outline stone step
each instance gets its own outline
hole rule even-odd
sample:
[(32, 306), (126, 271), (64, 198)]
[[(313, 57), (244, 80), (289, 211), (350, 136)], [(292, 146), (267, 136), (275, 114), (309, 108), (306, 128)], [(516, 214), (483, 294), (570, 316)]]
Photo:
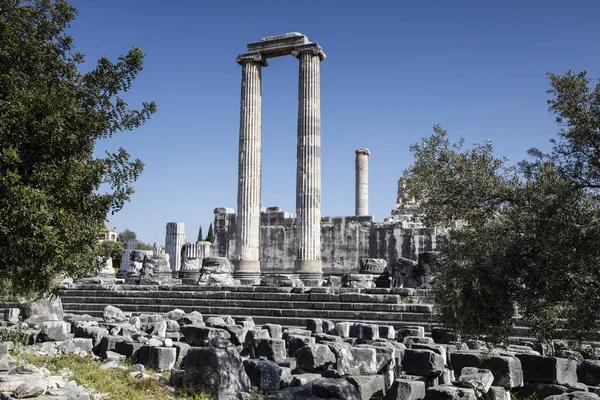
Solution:
[(404, 296), (393, 294), (374, 294), (352, 293), (331, 294), (323, 293), (287, 293), (265, 292), (240, 292), (218, 291), (152, 291), (130, 290), (92, 290), (71, 289), (59, 291), (60, 297), (79, 298), (137, 298), (148, 298), (157, 299), (161, 298), (172, 299), (202, 299), (263, 300), (283, 302), (318, 302), (361, 303), (391, 303), (395, 304), (402, 303), (418, 304), (423, 303), (424, 298), (415, 298), (411, 296)]
[(215, 306), (176, 305), (176, 307), (170, 304), (125, 304), (100, 302), (96, 303), (80, 302), (67, 302), (63, 297), (63, 307), (65, 311), (77, 314), (89, 314), (93, 316), (101, 316), (104, 309), (109, 304), (119, 308), (124, 311), (135, 313), (165, 313), (177, 307), (187, 312), (196, 311), (208, 315), (242, 315), (256, 317), (260, 316), (265, 317), (319, 318), (329, 319), (339, 321), (362, 321), (371, 320), (383, 323), (398, 322), (421, 322), (426, 323), (437, 322), (439, 317), (434, 314), (403, 312), (375, 311), (353, 311), (318, 309), (290, 309), (259, 307), (237, 307), (229, 305)]
[(433, 305), (427, 304), (403, 304), (381, 303), (349, 303), (321, 301), (286, 301), (233, 299), (197, 298), (170, 298), (166, 297), (160, 298), (134, 297), (108, 297), (74, 296), (68, 295), (62, 296), (63, 305), (86, 303), (117, 304), (124, 305), (128, 304), (139, 305), (163, 305), (178, 309), (182, 306), (205, 307), (265, 308), (269, 309), (273, 308), (290, 309), (338, 310), (343, 311), (382, 311), (395, 313), (402, 312), (432, 314)]

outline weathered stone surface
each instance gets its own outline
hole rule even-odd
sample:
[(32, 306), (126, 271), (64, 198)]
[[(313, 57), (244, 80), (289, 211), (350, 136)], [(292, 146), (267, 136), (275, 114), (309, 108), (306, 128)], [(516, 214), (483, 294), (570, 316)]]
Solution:
[(328, 346), (321, 344), (312, 344), (305, 346), (296, 351), (295, 355), (297, 359), (297, 367), (308, 372), (324, 369), (336, 362), (336, 358), (335, 356)]
[(512, 397), (510, 391), (502, 387), (498, 386), (491, 386), (485, 396), (485, 400), (511, 400)]
[(185, 325), (181, 327), (181, 332), (184, 336), (187, 343), (192, 346), (207, 346), (210, 344), (211, 340), (221, 338), (219, 339), (229, 340), (230, 334), (226, 331), (222, 329), (207, 327), (197, 324), (193, 324), (189, 325)]
[(236, 399), (239, 392), (248, 392), (251, 386), (250, 381), (245, 371), (243, 363), (238, 351), (232, 348), (223, 349), (211, 348), (191, 348), (188, 353), (185, 362), (185, 374), (183, 380), (184, 385), (223, 400)]
[(337, 322), (335, 325), (335, 330), (336, 334), (342, 338), (346, 338), (350, 337), (350, 328), (351, 324), (347, 322)]
[(20, 308), (6, 308), (4, 311), (4, 320), (8, 322), (15, 323), (19, 321), (20, 312)]
[(569, 385), (571, 386), (577, 383), (577, 364), (574, 360), (570, 360), (565, 358), (548, 357), (532, 354), (516, 354), (516, 357), (520, 360), (522, 368), (524, 380), (530, 382), (550, 383), (552, 384)]
[(6, 343), (0, 343), (0, 371), (5, 371), (9, 370), (8, 349), (8, 344)]
[(107, 322), (122, 322), (127, 320), (127, 318), (123, 312), (123, 311), (116, 307), (109, 305), (108, 305), (104, 308), (103, 315), (103, 319)]
[(262, 391), (271, 391), (279, 389), (282, 372), (282, 368), (273, 361), (255, 360), (243, 360), (244, 367), (252, 385)]
[(472, 367), (466, 367), (461, 370), (460, 376), (458, 380), (460, 386), (468, 388), (474, 389), (479, 392), (483, 393), (487, 393), (492, 385), (494, 378), (493, 374), (489, 370), (485, 369), (481, 369)]
[(40, 331), (38, 338), (39, 341), (61, 341), (66, 340), (68, 335), (70, 331), (70, 324), (66, 322), (62, 321), (46, 321), (39, 323)]
[(360, 400), (360, 396), (356, 388), (346, 380), (342, 379), (334, 379), (322, 378), (311, 382), (312, 388), (312, 394), (317, 397), (325, 399)]
[(385, 393), (386, 389), (385, 381), (383, 375), (378, 375), (364, 376), (356, 375), (354, 376), (345, 376), (344, 379), (345, 379), (356, 388), (359, 394), (359, 398), (362, 400), (369, 400), (372, 398), (383, 398)]
[(323, 333), (323, 323), (322, 319), (307, 319), (306, 322), (306, 329), (313, 333)]
[(581, 364), (577, 366), (577, 376), (579, 381), (587, 385), (592, 386), (600, 386), (600, 360), (584, 360)]
[(286, 352), (285, 341), (281, 339), (258, 338), (254, 340), (254, 351), (256, 357), (265, 357), (269, 360), (276, 362), (283, 362), (286, 357)]
[(64, 316), (62, 302), (59, 297), (49, 297), (47, 298), (20, 304), (20, 310), (23, 320), (27, 322), (58, 321), (62, 321)]
[(270, 337), (274, 339), (282, 339), (283, 335), (283, 331), (281, 325), (275, 324), (267, 324), (263, 325), (262, 329), (266, 329), (269, 333)]
[(296, 352), (301, 348), (308, 345), (315, 344), (316, 342), (314, 337), (301, 336), (295, 335), (289, 335), (287, 339), (287, 345), (290, 356), (294, 356)]
[(576, 391), (578, 392), (565, 393), (565, 394), (549, 396), (544, 400), (600, 400), (600, 396), (594, 393), (590, 392), (584, 392)]
[(426, 394), (426, 389), (425, 382), (421, 380), (403, 378), (399, 378), (394, 380), (386, 395), (386, 400), (420, 400), (424, 398)]
[(191, 313), (188, 313), (181, 317), (177, 320), (180, 326), (187, 325), (195, 324), (199, 324), (203, 323), (203, 318), (202, 314), (196, 311), (192, 311)]
[(181, 267), (181, 250), (185, 242), (185, 224), (182, 222), (169, 222), (166, 226), (165, 249), (166, 254), (168, 255), (169, 265), (172, 272), (172, 277), (177, 277), (177, 274)]
[(35, 381), (22, 383), (14, 392), (13, 394), (15, 398), (30, 398), (37, 397), (45, 393), (47, 389), (47, 384), (45, 380), (37, 380)]
[(426, 344), (433, 345), (434, 343), (433, 339), (429, 337), (415, 336), (408, 336), (403, 338), (403, 344), (407, 346), (408, 348), (412, 347), (413, 344)]
[(306, 384), (321, 378), (323, 377), (319, 374), (315, 373), (303, 373), (301, 374), (294, 374), (291, 379), (290, 386), (301, 386), (306, 385)]
[(425, 400), (476, 400), (477, 398), (473, 389), (469, 389), (446, 385), (441, 385), (428, 388), (426, 392)]
[(510, 356), (502, 356), (494, 354), (484, 357), (482, 353), (470, 351), (458, 351), (450, 353), (450, 361), (455, 374), (459, 374), (464, 367), (475, 367), (490, 370), (494, 376), (493, 386), (501, 386), (508, 389), (524, 385), (523, 374), (520, 359)]
[(173, 347), (152, 347), (150, 350), (150, 355), (149, 359), (147, 363), (148, 367), (157, 371), (166, 371), (171, 370), (174, 366), (176, 362), (177, 358), (177, 349)]
[(430, 376), (434, 377), (442, 375), (444, 368), (444, 361), (442, 356), (430, 350), (406, 349), (402, 361), (402, 368), (406, 373), (415, 375)]
[(337, 355), (337, 372), (340, 376), (347, 375), (369, 375), (376, 374), (378, 369), (377, 356), (377, 351), (373, 348), (367, 348), (351, 347), (353, 348), (341, 349)]

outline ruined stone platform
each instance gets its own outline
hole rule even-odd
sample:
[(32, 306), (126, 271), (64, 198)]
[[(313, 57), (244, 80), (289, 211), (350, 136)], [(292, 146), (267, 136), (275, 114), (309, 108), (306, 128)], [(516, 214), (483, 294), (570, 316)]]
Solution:
[(428, 330), (438, 322), (438, 316), (434, 314), (430, 298), (431, 292), (427, 290), (407, 289), (368, 289), (324, 287), (304, 288), (257, 286), (240, 286), (234, 287), (222, 286), (206, 287), (191, 285), (158, 286), (154, 285), (115, 285), (75, 284), (66, 289), (59, 290), (65, 312), (95, 316), (102, 316), (103, 309), (108, 305), (116, 306), (126, 312), (139, 313), (164, 313), (176, 308), (189, 312), (197, 311), (206, 316), (252, 316), (257, 323), (273, 323), (289, 326), (304, 327), (307, 318), (323, 318), (335, 321), (347, 321), (391, 325), (397, 328), (408, 326), (423, 326)]

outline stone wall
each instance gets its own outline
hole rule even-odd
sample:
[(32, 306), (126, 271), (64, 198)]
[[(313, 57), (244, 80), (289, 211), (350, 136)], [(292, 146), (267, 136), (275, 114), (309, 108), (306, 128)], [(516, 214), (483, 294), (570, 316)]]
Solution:
[[(374, 222), (372, 216), (345, 216), (341, 217), (321, 217), (321, 247), (323, 271), (325, 275), (340, 274), (359, 271), (359, 258), (368, 257), (385, 259), (391, 266), (399, 256), (416, 260), (419, 252), (435, 250), (439, 232), (435, 229), (425, 228), (421, 225), (403, 221), (391, 220), (384, 222)], [(293, 273), (296, 258), (297, 240), (296, 220), (290, 213), (281, 211), (279, 207), (271, 207), (261, 210), (260, 242), (261, 272), (266, 273)], [(236, 224), (236, 215), (231, 208), (216, 208), (215, 213), (215, 242), (213, 246), (213, 256), (224, 257), (234, 261), (236, 246), (235, 236)]]

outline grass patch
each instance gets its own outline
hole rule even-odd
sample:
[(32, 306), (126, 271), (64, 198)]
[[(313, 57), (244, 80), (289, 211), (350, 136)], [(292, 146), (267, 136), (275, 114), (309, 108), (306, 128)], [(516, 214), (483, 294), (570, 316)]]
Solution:
[[(42, 356), (26, 351), (15, 355), (21, 362), (33, 364), (39, 367), (44, 366), (54, 374), (67, 367), (73, 374), (71, 378), (76, 381), (78, 385), (108, 394), (110, 400), (161, 400), (168, 399), (191, 400), (214, 400), (214, 398), (201, 393), (189, 393), (183, 389), (174, 390), (153, 379), (146, 379), (131, 377), (130, 370), (112, 369), (103, 370), (99, 368), (101, 364), (92, 360), (91, 358), (65, 354), (58, 356)], [(155, 372), (147, 369), (146, 373), (152, 374)]]

